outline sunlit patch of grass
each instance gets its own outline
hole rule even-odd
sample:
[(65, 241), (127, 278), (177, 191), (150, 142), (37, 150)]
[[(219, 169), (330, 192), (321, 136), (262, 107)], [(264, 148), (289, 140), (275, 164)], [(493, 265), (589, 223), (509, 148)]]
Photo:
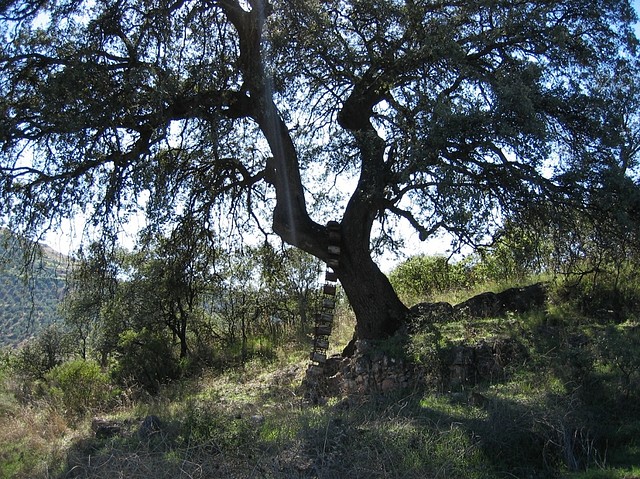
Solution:
[(505, 318), (498, 318), (466, 319), (437, 325), (443, 337), (452, 342), (457, 343), (462, 342), (473, 343), (477, 343), (484, 340), (490, 340), (497, 337), (503, 337), (513, 335), (514, 328), (518, 328), (518, 321), (511, 315)]
[(292, 442), (298, 435), (300, 431), (298, 422), (292, 417), (284, 417), (270, 416), (261, 427), (259, 431), (260, 439), (266, 443), (266, 444), (280, 446)]
[(447, 418), (452, 421), (459, 420), (483, 420), (487, 418), (487, 411), (481, 408), (470, 406), (465, 393), (451, 396), (447, 395), (428, 395), (422, 398), (419, 403), (428, 416), (433, 416), (437, 422), (441, 418)]
[(336, 307), (334, 318), (333, 327), (330, 339), (330, 347), (328, 351), (328, 355), (341, 354), (346, 345), (352, 340), (355, 329), (355, 315), (348, 304), (341, 304)]
[(337, 422), (343, 421), (340, 414), (333, 413), (331, 406), (314, 406), (292, 407), (280, 412), (276, 411), (270, 411), (265, 418), (264, 422), (260, 428), (260, 436), (267, 446), (286, 447), (294, 442), (316, 439), (324, 434)]
[(514, 401), (527, 402), (536, 402), (540, 396), (550, 394), (563, 395), (568, 393), (568, 385), (550, 371), (546, 371), (544, 375), (537, 371), (525, 371), (521, 370), (513, 374), (508, 381), (492, 384), (488, 387), (491, 394), (497, 397)]
[[(446, 413), (440, 411), (436, 414), (418, 413), (417, 417), (412, 414), (405, 417), (391, 415), (351, 425), (357, 432), (357, 450), (354, 454), (354, 461), (367, 451), (378, 458), (379, 464), (383, 463), (390, 477), (456, 477), (475, 478), (492, 477), (490, 468), (484, 459), (477, 437), (456, 421), (444, 420)], [(448, 409), (451, 405), (433, 398), (421, 401), (423, 407), (427, 404)], [(460, 415), (468, 413), (455, 409)], [(470, 410), (469, 415), (476, 414)]]
[(635, 466), (630, 468), (612, 468), (590, 469), (585, 471), (570, 473), (562, 476), (563, 479), (640, 479), (640, 467)]

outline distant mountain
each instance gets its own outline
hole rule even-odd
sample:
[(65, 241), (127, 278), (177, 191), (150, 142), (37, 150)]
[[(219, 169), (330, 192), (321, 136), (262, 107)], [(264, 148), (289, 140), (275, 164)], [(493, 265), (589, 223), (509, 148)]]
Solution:
[[(50, 324), (61, 321), (58, 310), (65, 291), (66, 284), (65, 279), (70, 264), (68, 258), (43, 244), (25, 243), (6, 229), (0, 229), (0, 346), (16, 346), (33, 336)], [(33, 261), (30, 267), (25, 267), (24, 254), (32, 255)]]

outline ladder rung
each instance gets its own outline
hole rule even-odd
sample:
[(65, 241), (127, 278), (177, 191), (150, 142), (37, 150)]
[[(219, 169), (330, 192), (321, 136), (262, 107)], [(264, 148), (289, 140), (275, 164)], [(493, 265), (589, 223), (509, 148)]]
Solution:
[(321, 353), (316, 351), (315, 351), (311, 353), (310, 358), (313, 361), (320, 363), (325, 363), (326, 361), (326, 354)]
[(334, 284), (325, 284), (323, 290), (323, 292), (324, 294), (334, 296), (336, 293), (336, 285)]

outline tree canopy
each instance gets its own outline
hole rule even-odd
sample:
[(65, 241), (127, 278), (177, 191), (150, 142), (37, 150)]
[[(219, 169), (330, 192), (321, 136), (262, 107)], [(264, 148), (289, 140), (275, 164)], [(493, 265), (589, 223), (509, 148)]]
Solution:
[(229, 217), (253, 219), (265, 233), (271, 230), (288, 243), (324, 260), (328, 259), (327, 219), (338, 220), (341, 228), (341, 252), (337, 274), (357, 317), (356, 335), (361, 338), (380, 338), (395, 332), (407, 310), (371, 257), (373, 233), (393, 240), (394, 218), (412, 226), (424, 240), (446, 230), (463, 243), (474, 245), (487, 240), (506, 220), (524, 224), (562, 219), (565, 211), (610, 201), (609, 187), (638, 189), (638, 152), (637, 105), (635, 14), (628, 0), (401, 0), (226, 0), (194, 1), (136, 0), (60, 1), (10, 0), (1, 4), (3, 46), (0, 51), (0, 213), (13, 224), (36, 230), (56, 225), (59, 220), (84, 211), (97, 224), (112, 228), (125, 213), (143, 203), (150, 225), (189, 224), (204, 232)]

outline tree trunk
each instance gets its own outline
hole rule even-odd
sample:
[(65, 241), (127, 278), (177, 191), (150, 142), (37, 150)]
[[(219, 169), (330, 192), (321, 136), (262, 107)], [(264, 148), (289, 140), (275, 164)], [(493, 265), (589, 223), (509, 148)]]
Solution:
[(356, 258), (346, 253), (340, 257), (340, 264), (338, 276), (342, 287), (356, 316), (356, 324), (355, 339), (382, 339), (388, 337), (397, 331), (409, 310), (399, 299), (388, 279), (371, 258)]
[[(348, 204), (342, 219), (341, 231), (342, 241), (338, 272), (338, 277), (353, 309), (356, 316), (356, 326), (355, 339), (385, 339), (398, 330), (408, 312), (408, 308), (401, 302), (388, 279), (371, 258), (370, 243), (372, 227), (384, 201), (384, 190), (388, 180), (389, 172), (384, 161), (385, 142), (381, 139), (368, 121), (365, 114), (362, 126), (358, 125), (358, 130), (354, 133), (362, 158), (361, 174), (356, 188)], [(353, 113), (352, 119), (359, 116)]]
[[(408, 309), (401, 303), (388, 280), (371, 258), (369, 247), (371, 229), (376, 216), (383, 206), (385, 189), (391, 174), (385, 163), (385, 143), (370, 122), (374, 105), (383, 99), (386, 92), (385, 84), (373, 70), (365, 73), (344, 103), (338, 119), (341, 126), (354, 134), (361, 156), (361, 175), (355, 192), (342, 219), (342, 239), (340, 264), (336, 271), (356, 316), (356, 338), (381, 340), (396, 332)], [(273, 155), (264, 172), (264, 178), (274, 186), (276, 193), (276, 204), (273, 214), (273, 229), (284, 241), (325, 261), (329, 259), (329, 235), (326, 228), (314, 222), (308, 214), (297, 151), (289, 130), (278, 110), (273, 98), (272, 79), (265, 70), (260, 47), (266, 3), (252, 1), (252, 12), (244, 12), (236, 2), (219, 2), (227, 16), (237, 29), (240, 39), (240, 56), (239, 61), (248, 95), (241, 91), (243, 110), (237, 112), (238, 116), (248, 116), (254, 119), (263, 133)]]
[(181, 324), (181, 329), (179, 337), (180, 343), (180, 358), (183, 359), (187, 357), (189, 353), (189, 351), (187, 341), (186, 323), (184, 321), (182, 325)]

